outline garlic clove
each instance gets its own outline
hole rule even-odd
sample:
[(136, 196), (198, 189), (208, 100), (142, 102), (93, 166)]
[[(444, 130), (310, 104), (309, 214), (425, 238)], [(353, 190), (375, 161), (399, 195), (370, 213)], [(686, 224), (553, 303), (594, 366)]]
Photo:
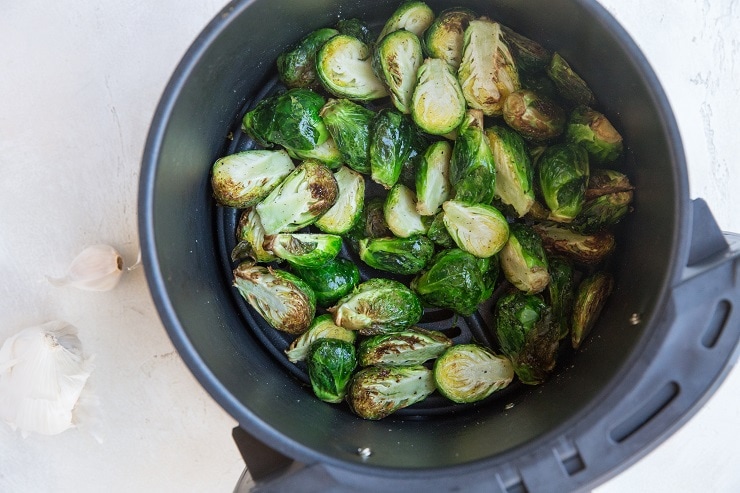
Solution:
[(103, 244), (88, 246), (74, 258), (69, 266), (66, 275), (61, 278), (48, 278), (51, 283), (56, 286), (72, 286), (82, 290), (97, 291), (105, 291), (113, 289), (119, 283), (123, 270), (124, 262), (119, 252), (111, 246)]

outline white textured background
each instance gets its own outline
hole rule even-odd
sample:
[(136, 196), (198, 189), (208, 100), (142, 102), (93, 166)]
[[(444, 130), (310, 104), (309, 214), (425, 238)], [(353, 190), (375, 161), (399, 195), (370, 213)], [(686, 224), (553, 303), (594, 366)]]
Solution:
[[(115, 291), (97, 294), (49, 287), (44, 275), (61, 275), (68, 261), (87, 244), (102, 242), (115, 245), (132, 264), (137, 253), (136, 206), (140, 159), (152, 114), (167, 80), (191, 42), (223, 5), (215, 0), (58, 2), (31, 0), (24, 2), (0, 2), (0, 329), (0, 341), (28, 325), (59, 317), (78, 327), (86, 350), (97, 358), (90, 384), (102, 401), (103, 444), (75, 429), (54, 437), (29, 436), (25, 440), (0, 423), (0, 492), (106, 492), (132, 491), (225, 492), (231, 490), (244, 467), (229, 434), (234, 423), (200, 387), (174, 351), (153, 307), (141, 269), (128, 274)], [(735, 0), (652, 2), (633, 0), (601, 0), (643, 49), (663, 84), (678, 121), (688, 160), (692, 197), (705, 197), (723, 230), (740, 232), (740, 185), (738, 115), (740, 111), (740, 2)], [(647, 457), (596, 490), (601, 493), (632, 491), (673, 492), (691, 491), (740, 492), (740, 374), (736, 369), (706, 406), (691, 421)]]

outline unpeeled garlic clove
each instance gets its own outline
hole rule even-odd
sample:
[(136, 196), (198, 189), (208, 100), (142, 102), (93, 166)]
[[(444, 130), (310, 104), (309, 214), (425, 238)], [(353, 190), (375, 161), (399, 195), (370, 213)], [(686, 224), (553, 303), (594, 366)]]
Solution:
[(110, 245), (99, 244), (87, 247), (77, 255), (70, 265), (65, 276), (61, 278), (48, 278), (51, 283), (56, 286), (72, 286), (82, 290), (97, 291), (106, 291), (114, 288), (119, 282), (124, 269), (124, 260), (118, 251)]

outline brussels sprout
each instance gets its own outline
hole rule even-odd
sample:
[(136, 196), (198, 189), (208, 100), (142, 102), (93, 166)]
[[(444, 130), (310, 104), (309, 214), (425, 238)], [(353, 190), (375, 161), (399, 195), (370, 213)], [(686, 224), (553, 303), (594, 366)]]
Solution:
[(458, 72), (458, 76), (462, 90), (469, 107), (482, 110), (486, 116), (501, 115), (503, 104), (508, 95), (521, 87), (517, 67), (507, 44), (500, 24), (485, 18), (480, 19), (471, 21), (464, 34), (464, 43), (462, 59)]
[(369, 47), (359, 39), (345, 34), (340, 34), (326, 41), (318, 52), (316, 58), (316, 66), (318, 77), (325, 89), (336, 97), (362, 101), (368, 101), (388, 96), (384, 83), (375, 74), (372, 67), (371, 51)]
[(378, 44), (376, 48), (373, 63), (376, 73), (385, 83), (389, 90), (391, 100), (393, 104), (400, 112), (408, 115), (411, 111), (411, 104), (413, 92), (416, 85), (418, 71), (424, 60), (420, 39), (413, 33), (406, 30), (398, 30), (385, 36)]
[(407, 157), (411, 150), (413, 129), (413, 124), (409, 119), (397, 111), (385, 108), (379, 111), (372, 120), (370, 128), (369, 158), (371, 175), (371, 179), (389, 190), (398, 180)]
[(491, 295), (496, 278), (497, 271), (489, 270), (488, 259), (480, 259), (465, 251), (455, 248), (443, 250), (434, 257), (426, 271), (415, 277), (410, 284), (411, 289), (417, 293), (422, 302), (426, 305), (442, 308), (448, 308), (464, 316), (469, 316), (476, 310), (478, 305)]
[(323, 338), (311, 343), (306, 360), (309, 378), (314, 393), (320, 400), (331, 403), (339, 403), (344, 399), (353, 372), (357, 365), (355, 348), (353, 344), (344, 340)]
[(589, 164), (587, 152), (581, 146), (570, 144), (557, 144), (547, 148), (540, 157), (538, 164), (538, 174), (540, 187), (544, 200), (551, 212), (550, 218), (559, 222), (570, 222), (577, 216), (582, 207), (589, 177)]
[(335, 28), (342, 34), (354, 37), (369, 45), (373, 42), (372, 35), (369, 28), (366, 23), (359, 19), (355, 18), (343, 19), (337, 22)]
[(493, 206), (482, 204), (468, 204), (454, 200), (449, 200), (443, 204), (445, 226), (459, 248), (481, 258), (489, 257), (499, 252), (506, 243), (509, 235), (509, 227), (505, 217)]
[(363, 212), (363, 216), (358, 223), (358, 236), (362, 238), (377, 238), (391, 236), (393, 235), (385, 219), (384, 210), (385, 197), (376, 196), (367, 200)]
[(414, 191), (415, 189), (416, 173), (424, 154), (430, 145), (430, 141), (427, 137), (416, 125), (412, 125), (413, 128), (410, 152), (405, 161), (398, 181)]
[(465, 115), (465, 99), (459, 83), (450, 66), (441, 59), (427, 58), (423, 63), (418, 72), (416, 86), (413, 93), (411, 113), (414, 121), (423, 131), (435, 135), (445, 135), (457, 128), (463, 120)]
[(612, 277), (609, 273), (600, 271), (593, 274), (582, 281), (579, 286), (576, 294), (572, 314), (572, 324), (571, 341), (574, 349), (578, 349), (583, 341), (589, 334), (600, 314), (607, 300), (612, 291), (614, 282)]
[(345, 161), (346, 165), (358, 172), (366, 174), (370, 173), (369, 151), (370, 141), (370, 124), (376, 113), (346, 99), (330, 99), (321, 110), (320, 114)]
[(520, 34), (508, 27), (502, 26), (502, 31), (506, 42), (515, 60), (520, 74), (523, 72), (532, 73), (538, 73), (546, 68), (552, 56), (551, 52), (536, 42), (529, 38)]
[(245, 114), (242, 120), (242, 129), (261, 145), (268, 147), (275, 144), (299, 151), (309, 151), (322, 144), (328, 139), (329, 133), (319, 113), (326, 100), (318, 94), (308, 89), (297, 88), (262, 100), (251, 110)]
[(559, 328), (559, 339), (561, 340), (567, 336), (570, 331), (571, 316), (576, 287), (575, 282), (575, 272), (570, 262), (559, 256), (556, 256), (549, 259), (549, 264), (550, 282), (548, 285), (548, 291), (553, 323)]
[(327, 165), (330, 169), (335, 170), (339, 168), (343, 163), (343, 157), (336, 144), (333, 138), (330, 136), (326, 141), (310, 150), (302, 151), (304, 150), (286, 149), (288, 153), (292, 158), (300, 160), (306, 160), (311, 159), (319, 161)]
[(325, 314), (315, 317), (308, 330), (294, 340), (285, 351), (287, 357), (293, 364), (303, 360), (307, 357), (311, 344), (320, 339), (332, 339), (345, 341), (354, 344), (357, 336), (356, 332), (345, 329), (334, 324), (330, 314)]
[(281, 150), (274, 151), (266, 150), (248, 150), (225, 156), (219, 159), (213, 164), (211, 182), (214, 196), (218, 203), (226, 206), (238, 208), (245, 208), (253, 206), (269, 194), (295, 167), (288, 154)]
[(259, 216), (254, 208), (248, 208), (241, 213), (237, 226), (236, 236), (238, 242), (231, 254), (231, 260), (236, 261), (246, 257), (250, 258), (256, 262), (271, 262), (277, 260), (276, 256), (264, 248), (264, 244), (265, 234)]
[(452, 248), (457, 246), (454, 240), (447, 230), (444, 221), (444, 212), (440, 211), (434, 218), (430, 224), (427, 233), (427, 237), (433, 241), (436, 244), (444, 248)]
[(256, 206), (256, 210), (259, 215), (266, 235), (270, 235), (282, 232), (293, 232), (314, 222), (336, 202), (338, 191), (337, 183), (330, 169), (325, 165), (317, 161), (306, 160), (296, 168), (261, 202)]
[(440, 211), (442, 203), (449, 199), (451, 194), (451, 186), (449, 181), (450, 161), (452, 154), (452, 147), (449, 142), (443, 140), (432, 143), (420, 158), (416, 172), (415, 186), (417, 196), (416, 209), (419, 214), (426, 216), (433, 215)]
[(386, 237), (382, 238), (366, 238), (359, 241), (359, 257), (368, 265), (376, 269), (405, 275), (417, 273), (424, 268), (431, 258), (434, 252), (434, 243), (425, 236), (415, 236), (407, 238)]
[(527, 89), (532, 91), (551, 100), (560, 102), (561, 100), (560, 96), (554, 83), (543, 71), (542, 73), (532, 74), (523, 74), (520, 80), (522, 89)]
[(384, 418), (398, 410), (419, 402), (435, 391), (435, 386), (431, 370), (421, 365), (412, 366), (369, 366), (357, 372), (352, 379), (347, 395), (347, 400), (353, 412), (364, 419), (377, 420)]
[(425, 51), (430, 57), (443, 59), (452, 67), (457, 70), (460, 65), (462, 57), (464, 33), (470, 22), (478, 16), (469, 9), (456, 7), (443, 10), (425, 32), (423, 39)]
[(292, 334), (300, 334), (306, 331), (314, 318), (316, 303), (315, 295), (311, 288), (302, 280), (294, 275), (279, 269), (275, 269), (257, 265), (250, 262), (243, 262), (233, 271), (234, 279), (234, 285), (242, 297), (275, 329)]
[(415, 235), (425, 234), (428, 229), (429, 221), (418, 213), (416, 206), (417, 199), (415, 193), (405, 186), (398, 183), (389, 191), (384, 204), (384, 216), (388, 227), (394, 235), (404, 239)]
[(400, 366), (419, 365), (438, 356), (454, 342), (441, 332), (425, 330), (419, 327), (413, 327), (405, 331), (387, 334), (377, 335), (363, 340), (360, 344), (358, 350), (358, 361), (361, 366), (380, 365)]
[(487, 258), (478, 259), (478, 265), (481, 271), (482, 277), (484, 284), (484, 289), (481, 298), (481, 302), (482, 302), (490, 298), (493, 294), (499, 277), (500, 265), (499, 255), (495, 255)]
[(365, 182), (362, 175), (343, 165), (334, 175), (338, 188), (338, 195), (334, 205), (317, 220), (315, 224), (322, 232), (335, 234), (343, 234), (347, 232), (358, 222), (361, 217), (365, 195)]
[(572, 222), (568, 224), (569, 228), (580, 233), (587, 234), (595, 233), (606, 228), (613, 226), (618, 222), (630, 211), (630, 207), (633, 197), (633, 191), (628, 191), (624, 192), (618, 192), (599, 196), (591, 200), (587, 200), (584, 204), (580, 212)]
[(565, 59), (558, 53), (554, 53), (546, 70), (547, 74), (554, 83), (558, 92), (562, 97), (575, 105), (592, 105), (596, 101), (593, 93), (586, 82), (576, 73), (572, 69)]
[(431, 8), (422, 1), (406, 0), (401, 4), (386, 22), (376, 41), (380, 41), (387, 35), (393, 32), (403, 29), (411, 32), (420, 37), (433, 21), (435, 16)]
[(404, 330), (418, 322), (422, 314), (421, 304), (417, 296), (403, 284), (397, 281), (381, 278), (373, 278), (360, 284), (349, 294), (338, 301), (336, 305), (327, 310), (334, 315), (334, 323), (350, 330), (356, 330), (362, 335), (373, 335)]
[(359, 270), (353, 262), (347, 259), (337, 257), (317, 268), (307, 268), (293, 265), (292, 270), (311, 287), (315, 294), (317, 303), (320, 307), (329, 307), (351, 292), (359, 282), (360, 278)]
[(555, 366), (559, 340), (559, 328), (551, 322), (551, 310), (539, 295), (527, 295), (517, 290), (501, 297), (496, 304), (496, 333), (502, 352), (511, 360), (516, 374), (523, 383), (533, 385), (542, 383)]
[(534, 294), (543, 291), (550, 281), (548, 269), (548, 260), (543, 247), (541, 238), (528, 226), (522, 223), (515, 223), (510, 225), (510, 234), (507, 242), (501, 251), (500, 258), (502, 271), (507, 280), (519, 290), (528, 294)]
[(318, 50), (326, 41), (339, 33), (336, 29), (326, 28), (322, 28), (310, 33), (300, 40), (297, 45), (279, 55), (277, 59), (277, 67), (280, 79), (287, 87), (317, 88), (319, 85), (316, 78), (316, 54)]
[(496, 171), (493, 154), (486, 136), (483, 130), (483, 113), (479, 110), (468, 110), (466, 117), (460, 127), (455, 141), (450, 164), (450, 181), (453, 188), (455, 200), (464, 202), (490, 204), (494, 198)]
[(598, 169), (591, 169), (588, 186), (585, 195), (585, 200), (591, 200), (600, 196), (615, 193), (632, 191), (634, 188), (625, 174), (615, 170), (596, 168)]
[(337, 256), (342, 247), (342, 237), (332, 234), (280, 233), (268, 237), (265, 243), (265, 249), (271, 252), (281, 259), (287, 260), (290, 265), (312, 268), (319, 267)]
[(591, 235), (585, 235), (572, 231), (565, 227), (554, 225), (536, 224), (532, 227), (542, 238), (544, 247), (549, 251), (562, 254), (579, 263), (587, 265), (594, 265), (600, 263), (614, 251), (616, 243), (614, 235), (606, 229)]
[(566, 117), (564, 110), (553, 101), (530, 90), (521, 89), (511, 93), (506, 99), (503, 106), (503, 118), (508, 125), (530, 141), (535, 142), (544, 142), (555, 138), (561, 135), (565, 129)]
[(437, 388), (442, 395), (456, 403), (472, 403), (486, 398), (496, 391), (504, 388), (510, 384), (514, 377), (514, 373), (511, 362), (507, 358), (493, 353), (487, 348), (477, 344), (459, 344), (448, 348), (435, 362), (433, 372), (434, 378)]
[(568, 121), (566, 136), (566, 141), (580, 145), (588, 151), (590, 162), (597, 165), (614, 162), (623, 152), (623, 138), (603, 114), (586, 106), (579, 106), (572, 112)]
[(495, 194), (505, 204), (512, 206), (518, 216), (523, 217), (533, 205), (535, 200), (533, 185), (533, 167), (523, 139), (520, 135), (511, 129), (503, 126), (494, 126), (485, 130), (494, 158), (496, 173)]

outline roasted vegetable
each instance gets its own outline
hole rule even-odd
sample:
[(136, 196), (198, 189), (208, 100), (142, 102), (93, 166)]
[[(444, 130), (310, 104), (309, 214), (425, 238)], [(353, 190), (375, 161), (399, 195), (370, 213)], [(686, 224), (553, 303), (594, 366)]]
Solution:
[(248, 150), (225, 156), (217, 160), (213, 165), (211, 181), (214, 197), (222, 205), (238, 208), (247, 208), (253, 206), (269, 194), (295, 167), (288, 154), (282, 150)]
[(422, 1), (407, 0), (401, 3), (401, 4), (386, 22), (376, 41), (380, 41), (387, 35), (393, 32), (403, 29), (411, 32), (420, 37), (433, 21), (435, 16), (431, 8)]
[(607, 164), (613, 162), (623, 153), (623, 138), (603, 114), (586, 106), (580, 106), (573, 110), (568, 121), (566, 136), (568, 142), (581, 145), (588, 152), (591, 163), (597, 165)]
[(366, 238), (376, 238), (393, 236), (392, 232), (389, 228), (384, 215), (384, 207), (385, 197), (375, 196), (367, 199), (365, 204), (362, 215), (356, 224), (350, 232), (348, 236), (353, 243), (355, 250), (359, 250), (359, 240)]
[(565, 111), (552, 100), (531, 90), (525, 89), (520, 89), (511, 93), (506, 99), (503, 106), (503, 117), (506, 123), (529, 141), (537, 143), (548, 141), (560, 136), (565, 129), (566, 119)]
[(362, 175), (343, 165), (334, 175), (338, 188), (338, 195), (334, 204), (316, 221), (315, 225), (323, 232), (341, 235), (347, 233), (359, 220), (362, 215), (363, 206), (365, 197), (365, 182)]
[(392, 102), (396, 109), (402, 113), (407, 114), (411, 113), (411, 105), (412, 97), (417, 80), (417, 73), (424, 60), (421, 43), (416, 34), (402, 29), (393, 32), (384, 37), (378, 44), (376, 48), (373, 63), (376, 73), (386, 84)]
[(500, 256), (501, 268), (507, 280), (518, 289), (527, 294), (534, 294), (543, 291), (550, 281), (548, 269), (548, 260), (540, 238), (530, 227), (523, 223), (515, 223), (510, 225), (510, 234), (507, 242), (501, 251)]
[(360, 281), (360, 274), (356, 265), (348, 259), (337, 257), (316, 268), (308, 268), (297, 266), (291, 267), (295, 274), (311, 287), (315, 294), (317, 305), (324, 307), (330, 307), (340, 299), (350, 293)]
[(287, 261), (290, 265), (311, 268), (320, 267), (336, 257), (342, 248), (342, 239), (339, 235), (327, 234), (295, 233), (280, 233), (268, 237), (264, 245), (266, 250), (271, 252), (276, 256)]
[(451, 67), (441, 59), (427, 58), (423, 63), (418, 72), (416, 86), (413, 93), (412, 100), (411, 114), (415, 123), (425, 132), (435, 135), (445, 135), (457, 128), (464, 119), (466, 108), (465, 99), (457, 78), (453, 72)]
[(360, 105), (346, 99), (330, 99), (322, 109), (320, 113), (328, 130), (336, 144), (347, 166), (358, 172), (365, 174), (370, 173), (369, 149), (370, 145), (370, 125), (376, 113)]
[(310, 345), (306, 361), (309, 378), (314, 394), (323, 401), (331, 403), (340, 403), (344, 398), (354, 370), (357, 365), (357, 359), (354, 344), (343, 340), (327, 338), (321, 338)]
[(435, 244), (446, 249), (456, 247), (456, 244), (454, 240), (447, 230), (444, 221), (444, 212), (441, 211), (435, 215), (427, 231), (427, 237), (431, 239)]
[(569, 101), (575, 105), (592, 105), (595, 101), (594, 95), (587, 83), (573, 70), (565, 59), (558, 52), (554, 53), (546, 70), (547, 74), (554, 83), (560, 96)]
[(250, 258), (256, 262), (271, 262), (278, 259), (273, 253), (264, 249), (265, 233), (258, 214), (254, 208), (247, 208), (241, 214), (237, 226), (236, 236), (237, 238), (237, 244), (231, 252), (231, 257), (232, 261), (237, 261), (246, 258)]
[(468, 110), (465, 118), (458, 131), (450, 162), (450, 181), (455, 199), (462, 202), (490, 204), (494, 198), (496, 171), (493, 153), (483, 129), (483, 113), (479, 110)]
[(578, 349), (584, 340), (590, 333), (604, 306), (608, 298), (612, 291), (614, 282), (612, 277), (608, 272), (599, 271), (581, 281), (576, 294), (572, 314), (572, 322), (571, 341), (574, 349)]
[(614, 193), (634, 191), (634, 189), (627, 176), (619, 171), (607, 169), (597, 169), (590, 169), (590, 174), (588, 186), (585, 195), (585, 200), (590, 200), (600, 196)]
[(426, 216), (433, 215), (440, 211), (442, 203), (449, 199), (451, 194), (451, 186), (449, 181), (450, 167), (450, 161), (452, 154), (452, 147), (447, 140), (440, 140), (430, 145), (420, 159), (416, 170), (415, 185), (417, 198), (416, 209), (419, 214)]
[(452, 345), (453, 341), (440, 332), (425, 330), (416, 326), (404, 331), (373, 336), (365, 339), (360, 343), (358, 350), (358, 361), (361, 366), (380, 365), (402, 366), (411, 365), (419, 365), (440, 355), (444, 350)]
[(614, 235), (606, 229), (591, 235), (585, 235), (572, 231), (566, 227), (548, 224), (534, 224), (533, 228), (543, 240), (543, 245), (546, 249), (555, 253), (559, 253), (579, 263), (587, 265), (595, 265), (601, 263), (614, 251), (616, 244)]
[(535, 199), (533, 184), (534, 169), (523, 138), (513, 130), (504, 126), (498, 125), (485, 130), (494, 158), (496, 173), (495, 194), (503, 203), (511, 206), (519, 217), (523, 217), (527, 213), (534, 203)]
[(630, 207), (633, 197), (633, 191), (626, 191), (602, 195), (590, 200), (586, 200), (580, 212), (568, 226), (572, 230), (585, 234), (591, 234), (610, 227), (617, 223), (630, 211)]
[(569, 334), (571, 325), (571, 316), (576, 287), (575, 272), (571, 263), (559, 256), (555, 256), (549, 259), (548, 265), (550, 277), (550, 282), (548, 285), (548, 291), (549, 301), (552, 312), (552, 323), (558, 327), (559, 331), (559, 339), (563, 339)]
[(311, 159), (319, 161), (327, 165), (330, 169), (335, 170), (341, 167), (343, 163), (343, 157), (331, 135), (326, 141), (310, 150), (304, 150), (286, 149), (288, 153), (292, 158), (300, 160), (306, 160)]
[(578, 215), (582, 208), (589, 177), (589, 167), (588, 154), (582, 147), (572, 144), (556, 144), (545, 149), (538, 161), (538, 174), (540, 189), (544, 200), (551, 212), (550, 219), (560, 222), (570, 222)]
[(388, 95), (384, 84), (375, 74), (372, 67), (371, 52), (367, 44), (355, 37), (343, 34), (339, 34), (326, 41), (316, 55), (316, 68), (319, 80), (327, 91), (337, 97), (350, 99), (358, 101), (368, 101), (384, 97)]
[(357, 336), (356, 332), (345, 329), (334, 324), (330, 314), (324, 314), (315, 317), (307, 331), (295, 339), (285, 351), (285, 353), (291, 363), (296, 363), (303, 360), (307, 357), (311, 344), (320, 339), (329, 339), (342, 340), (354, 344)]
[(364, 419), (379, 420), (401, 409), (421, 401), (434, 392), (435, 385), (431, 370), (420, 365), (410, 366), (370, 366), (360, 370), (353, 377), (348, 391), (347, 400), (353, 412)]
[(379, 111), (372, 120), (370, 127), (369, 158), (371, 179), (388, 190), (398, 181), (404, 164), (411, 150), (413, 129), (413, 123), (406, 117), (397, 111), (385, 108)]
[(424, 33), (423, 46), (429, 57), (444, 59), (453, 69), (457, 70), (461, 62), (463, 49), (464, 33), (470, 22), (478, 16), (469, 9), (456, 7), (443, 10)]
[(335, 27), (339, 32), (341, 34), (352, 36), (360, 40), (369, 45), (374, 41), (372, 34), (367, 24), (362, 20), (355, 18), (348, 19), (343, 19), (338, 21)]
[(319, 84), (316, 75), (316, 53), (325, 42), (339, 33), (337, 29), (325, 28), (320, 28), (303, 37), (295, 46), (279, 55), (277, 59), (277, 67), (280, 79), (287, 87), (318, 88)]
[(480, 258), (489, 257), (499, 252), (506, 243), (509, 235), (509, 227), (505, 217), (495, 207), (483, 204), (468, 204), (454, 200), (449, 200), (443, 204), (444, 214), (443, 218), (445, 226), (458, 247)]
[(449, 348), (435, 361), (433, 373), (437, 388), (442, 395), (456, 403), (472, 403), (486, 398), (496, 391), (504, 388), (510, 384), (514, 377), (514, 373), (511, 363), (507, 358), (494, 354), (489, 348), (476, 344), (459, 344)]
[(415, 193), (405, 186), (399, 183), (389, 191), (384, 204), (384, 216), (388, 227), (394, 235), (404, 239), (415, 235), (421, 235), (425, 234), (431, 221), (419, 214), (416, 207), (417, 202)]
[(366, 238), (359, 241), (359, 257), (368, 265), (376, 269), (405, 275), (417, 273), (425, 267), (434, 253), (434, 243), (428, 237), (419, 235), (406, 238), (387, 237), (381, 238)]
[(502, 26), (502, 31), (506, 42), (514, 58), (521, 76), (522, 72), (535, 74), (545, 69), (551, 59), (552, 54), (540, 44), (525, 36), (505, 26)]

